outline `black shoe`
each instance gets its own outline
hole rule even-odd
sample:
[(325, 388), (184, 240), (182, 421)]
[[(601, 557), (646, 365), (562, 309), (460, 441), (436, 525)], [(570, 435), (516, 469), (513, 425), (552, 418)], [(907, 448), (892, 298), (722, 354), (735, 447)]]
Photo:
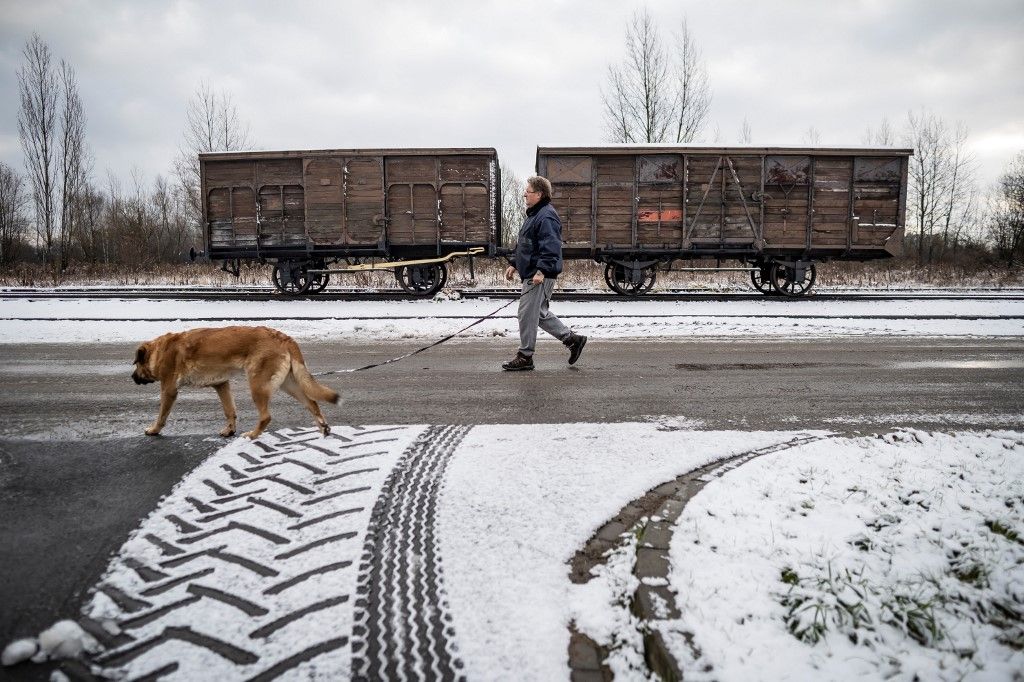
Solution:
[(516, 356), (510, 361), (502, 364), (502, 369), (508, 371), (520, 371), (533, 370), (534, 368), (532, 357), (517, 352)]
[(568, 362), (571, 365), (575, 364), (579, 358), (587, 342), (587, 337), (582, 335), (571, 333), (570, 336), (563, 341), (564, 345), (570, 349), (570, 356)]

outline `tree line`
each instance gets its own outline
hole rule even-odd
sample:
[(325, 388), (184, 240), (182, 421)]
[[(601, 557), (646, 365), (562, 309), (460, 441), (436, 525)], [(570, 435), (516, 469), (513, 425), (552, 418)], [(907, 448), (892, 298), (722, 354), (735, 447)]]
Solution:
[[(181, 261), (189, 248), (202, 243), (198, 155), (203, 152), (253, 149), (250, 131), (230, 96), (202, 83), (189, 101), (181, 144), (169, 171), (149, 182), (134, 170), (127, 185), (113, 172), (98, 179), (87, 139), (87, 119), (73, 65), (56, 57), (37, 33), (26, 41), (17, 75), (19, 102), (18, 129), (24, 160), (24, 170), (0, 162), (0, 268), (23, 262), (44, 265), (56, 283), (74, 263), (139, 266)], [(994, 187), (981, 188), (977, 180), (977, 163), (968, 150), (969, 131), (963, 123), (950, 124), (931, 111), (911, 111), (899, 128), (886, 119), (864, 131), (863, 144), (912, 147), (907, 208), (906, 256), (920, 265), (998, 262), (1015, 269), (1024, 262), (1024, 150), (1009, 162)], [(646, 9), (640, 9), (626, 25), (624, 59), (609, 65), (601, 95), (608, 142), (622, 143), (724, 143), (719, 127), (709, 130), (712, 96), (710, 73), (692, 29), (684, 18), (677, 30), (666, 33)], [(503, 221), (516, 227), (523, 219), (522, 178), (502, 167)], [(735, 142), (749, 145), (753, 140), (752, 124), (745, 116)], [(821, 144), (821, 132), (809, 125), (802, 141), (812, 147)]]
[(57, 60), (39, 34), (33, 34), (22, 51), (23, 63), (17, 74), (19, 100), (18, 131), (24, 158), (24, 172), (0, 162), (0, 267), (24, 262), (43, 265), (57, 283), (72, 264), (143, 267), (159, 263), (180, 262), (191, 247), (202, 243), (198, 154), (203, 152), (244, 150), (252, 147), (248, 125), (242, 121), (231, 97), (202, 83), (188, 103), (181, 145), (168, 173), (148, 182), (134, 169), (127, 185), (111, 171), (102, 179), (95, 175), (94, 160), (86, 138), (87, 117), (80, 97), (75, 69), (65, 60)]

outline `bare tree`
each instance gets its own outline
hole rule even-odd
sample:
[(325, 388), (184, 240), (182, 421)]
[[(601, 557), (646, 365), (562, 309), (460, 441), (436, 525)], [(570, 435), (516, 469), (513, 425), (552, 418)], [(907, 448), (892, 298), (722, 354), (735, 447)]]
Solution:
[(501, 212), (502, 224), (505, 228), (504, 240), (506, 247), (516, 242), (519, 228), (525, 220), (525, 202), (523, 196), (525, 188), (525, 181), (504, 164), (501, 169), (501, 193), (502, 201)]
[(990, 228), (990, 233), (999, 256), (1006, 261), (1008, 267), (1019, 266), (1024, 260), (1024, 151), (1020, 151), (1010, 163), (999, 180), (993, 199), (994, 208)]
[(877, 129), (872, 129), (869, 125), (866, 130), (864, 137), (864, 144), (873, 146), (886, 147), (895, 146), (896, 142), (896, 134), (888, 118), (883, 118)]
[(918, 238), (918, 264), (926, 263), (926, 247), (930, 242), (936, 226), (939, 222), (939, 208), (942, 204), (944, 191), (944, 140), (946, 135), (945, 126), (941, 119), (927, 112), (916, 113), (908, 112), (908, 130), (905, 134), (906, 142), (915, 149), (909, 167), (908, 209), (911, 222), (916, 225)]
[(192, 239), (192, 234), (186, 217), (181, 195), (163, 176), (157, 176), (150, 197), (150, 202), (152, 209), (152, 218), (157, 224), (158, 232), (159, 258), (164, 261), (179, 261)]
[(620, 65), (609, 65), (606, 89), (602, 90), (607, 133), (611, 142), (638, 143), (691, 142), (702, 131), (707, 119), (711, 98), (706, 67), (688, 25), (684, 19), (680, 34), (674, 36), (674, 54), (665, 47), (656, 22), (644, 8), (635, 12), (625, 30), (626, 57)]
[(919, 264), (929, 263), (944, 255), (949, 247), (952, 234), (954, 247), (963, 231), (974, 223), (977, 217), (977, 194), (974, 159), (966, 150), (968, 130), (961, 122), (951, 130), (940, 117), (926, 111), (908, 113), (908, 129), (904, 136), (905, 142), (915, 150), (909, 166), (908, 210), (910, 223), (916, 226)]
[(52, 266), (54, 279), (58, 279), (69, 263), (74, 234), (76, 195), (88, 180), (89, 160), (85, 139), (85, 117), (73, 67), (64, 60), (54, 69), (52, 53), (37, 33), (32, 35), (23, 51), (24, 63), (18, 74), (20, 105), (18, 120), (20, 138), (32, 190), (37, 240), (44, 259)]
[(677, 91), (675, 109), (676, 122), (675, 139), (676, 143), (690, 143), (697, 139), (707, 123), (712, 98), (707, 68), (700, 49), (689, 28), (687, 18), (683, 18), (680, 32), (676, 37), (676, 55), (675, 70)]
[(77, 217), (75, 225), (75, 244), (87, 262), (110, 264), (109, 232), (105, 217), (106, 200), (103, 194), (87, 181), (77, 194), (75, 213)]
[(203, 81), (189, 101), (186, 112), (186, 122), (183, 139), (175, 165), (175, 171), (186, 202), (189, 218), (194, 227), (199, 225), (201, 210), (199, 154), (204, 152), (248, 150), (252, 148), (249, 124), (242, 120), (230, 94), (216, 91)]
[(56, 227), (56, 196), (58, 184), (56, 158), (58, 142), (57, 123), (59, 88), (49, 48), (38, 34), (33, 34), (23, 49), (24, 64), (17, 72), (20, 101), (18, 128), (33, 198), (37, 243), (46, 261), (52, 260)]
[(63, 97), (60, 118), (61, 143), (59, 152), (61, 166), (60, 204), (61, 208), (59, 236), (60, 254), (60, 271), (64, 271), (68, 266), (75, 234), (75, 224), (79, 217), (76, 210), (79, 206), (78, 195), (86, 188), (91, 162), (85, 140), (85, 116), (74, 70), (68, 63), (62, 60), (59, 71)]
[(24, 212), (29, 198), (24, 186), (24, 179), (16, 170), (0, 162), (0, 266), (11, 264), (15, 260), (17, 246), (21, 240), (26, 221)]
[(745, 116), (743, 120), (739, 135), (738, 142), (741, 144), (746, 144), (748, 145), (752, 143), (752, 133), (750, 124), (746, 116)]
[(808, 146), (815, 147), (820, 146), (821, 142), (821, 137), (819, 132), (814, 125), (808, 127), (804, 134), (803, 139)]
[(968, 152), (966, 146), (969, 131), (963, 122), (958, 122), (947, 141), (945, 202), (942, 208), (942, 245), (943, 255), (950, 249), (951, 235), (954, 254), (961, 234), (974, 220), (977, 208), (976, 162), (973, 155)]

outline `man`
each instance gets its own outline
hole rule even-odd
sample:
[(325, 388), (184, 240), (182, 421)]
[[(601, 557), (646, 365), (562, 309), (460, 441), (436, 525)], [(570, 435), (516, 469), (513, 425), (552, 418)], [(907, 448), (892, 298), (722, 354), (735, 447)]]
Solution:
[(549, 304), (558, 274), (562, 271), (561, 222), (550, 202), (552, 189), (549, 181), (542, 177), (532, 177), (527, 180), (524, 196), (527, 207), (527, 216), (520, 230), (515, 251), (515, 263), (507, 268), (506, 279), (512, 281), (517, 273), (522, 281), (522, 291), (518, 309), (520, 348), (512, 360), (501, 366), (506, 371), (534, 370), (533, 358), (538, 327), (560, 340), (570, 350), (569, 365), (577, 363), (588, 337), (573, 333), (568, 327), (549, 311)]

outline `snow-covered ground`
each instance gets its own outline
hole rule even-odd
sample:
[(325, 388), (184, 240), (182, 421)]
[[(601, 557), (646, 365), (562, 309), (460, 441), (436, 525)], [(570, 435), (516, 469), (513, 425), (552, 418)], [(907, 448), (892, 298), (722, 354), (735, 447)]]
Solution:
[[(670, 640), (678, 660), (689, 662), (687, 679), (743, 680), (776, 679), (1020, 680), (1024, 672), (1024, 435), (1018, 432), (943, 434), (909, 431), (868, 438), (825, 440), (757, 459), (709, 484), (687, 507), (678, 522), (671, 550), (672, 582), (683, 615), (677, 631), (691, 633), (697, 653), (678, 634)], [(711, 672), (698, 673), (708, 663)]]
[[(682, 617), (662, 624), (668, 645), (690, 677), (716, 679), (1021, 679), (1024, 608), (1024, 432), (897, 432), (881, 437), (848, 438), (816, 431), (821, 439), (754, 459), (706, 485), (674, 525), (669, 583)], [(360, 584), (378, 501), (390, 493), (387, 482), (431, 426), (337, 426), (332, 439), (301, 431), (267, 433), (257, 444), (236, 438), (183, 478), (121, 548), (87, 606), (87, 613), (129, 640), (99, 661), (106, 671), (133, 678), (162, 670), (167, 679), (239, 679), (289, 668), (285, 679), (345, 679), (351, 674), (359, 625)], [(431, 530), (441, 576), (441, 600), (423, 612), (444, 608), (450, 620), (451, 648), (470, 680), (567, 679), (570, 625), (611, 649), (609, 664), (621, 679), (647, 679), (639, 649), (643, 625), (622, 604), (636, 585), (632, 569), (640, 542), (631, 533), (586, 586), (571, 583), (567, 563), (597, 529), (644, 492), (708, 462), (793, 440), (800, 432), (705, 431), (688, 420), (666, 418), (649, 423), (474, 426), (449, 452), (432, 517), (418, 518), (419, 529)], [(71, 342), (130, 343), (193, 326), (267, 323), (301, 339), (434, 340), (506, 304), (501, 299), (388, 302), (218, 302), (31, 300), (0, 300), (0, 344)], [(986, 337), (1024, 337), (1024, 301), (935, 301), (556, 302), (552, 309), (581, 331), (605, 338), (694, 336), (800, 338), (855, 335)], [(466, 333), (467, 337), (515, 336), (514, 304)], [(415, 551), (396, 560), (415, 572), (424, 557)], [(396, 623), (417, 613), (392, 614)]]
[[(433, 526), (433, 550), (415, 545), (400, 565), (415, 567), (433, 551), (440, 572), (441, 600), (420, 612), (396, 614), (396, 623), (441, 609), (450, 617), (451, 648), (470, 680), (568, 679), (569, 626), (612, 648), (609, 663), (620, 679), (648, 679), (639, 650), (643, 626), (620, 603), (637, 584), (632, 575), (637, 536), (626, 532), (620, 548), (587, 585), (571, 583), (568, 562), (594, 532), (632, 501), (666, 480), (727, 456), (818, 437), (750, 461), (714, 480), (689, 503), (673, 529), (670, 586), (683, 617), (660, 624), (672, 651), (693, 679), (1017, 679), (1024, 668), (1021, 621), (1024, 614), (1024, 433), (895, 433), (880, 437), (846, 438), (820, 432), (691, 431), (677, 419), (645, 423), (475, 426), (451, 450), (434, 518), (415, 513), (415, 524)], [(130, 634), (129, 642), (99, 658), (106, 672), (133, 678), (164, 669), (167, 679), (243, 678), (294, 664), (288, 679), (347, 679), (359, 649), (351, 644), (358, 618), (357, 574), (366, 569), (365, 545), (373, 505), (413, 441), (424, 438), (425, 427), (339, 427), (333, 439), (302, 432), (267, 433), (257, 444), (237, 438), (192, 471), (142, 524), (116, 556), (86, 611), (113, 632)]]
[[(453, 332), (505, 306), (507, 300), (487, 299), (408, 301), (224, 301), (0, 299), (0, 343), (99, 342), (134, 342), (197, 326), (221, 326), (233, 324), (269, 324), (299, 339), (343, 339), (380, 341), (437, 338)], [(835, 336), (896, 335), (943, 337), (1024, 336), (1024, 300), (971, 300), (853, 301), (783, 300), (670, 302), (637, 300), (606, 302), (559, 301), (556, 296), (551, 309), (578, 331), (604, 338), (695, 337), (732, 337), (815, 338)], [(463, 334), (467, 338), (505, 337), (516, 335), (515, 303)]]

